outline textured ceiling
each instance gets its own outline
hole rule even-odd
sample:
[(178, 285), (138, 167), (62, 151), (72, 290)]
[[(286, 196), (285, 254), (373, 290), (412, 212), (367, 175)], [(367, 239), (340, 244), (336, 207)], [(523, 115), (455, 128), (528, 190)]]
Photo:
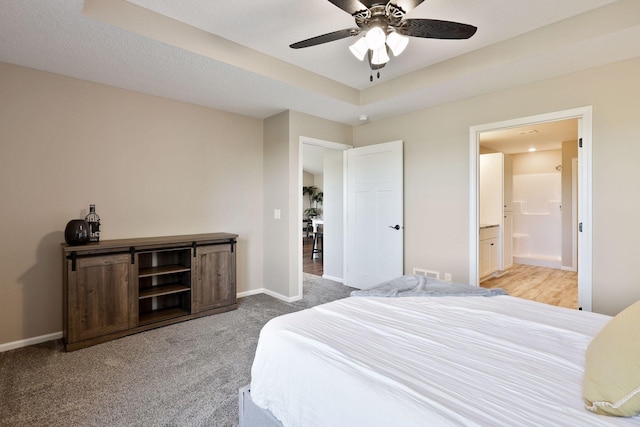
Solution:
[[(350, 38), (304, 49), (296, 50), (287, 47), (292, 43), (318, 35), (356, 26), (351, 16), (326, 0), (282, 0), (258, 2), (251, 0), (237, 0), (230, 2), (203, 0), (128, 0), (131, 2), (280, 59), (297, 65), (355, 88), (364, 89), (370, 86), (368, 65), (353, 58), (347, 47), (357, 39)], [(479, 27), (477, 33), (470, 40), (440, 40), (412, 38), (406, 51), (398, 58), (391, 61), (382, 71), (383, 81), (510, 38), (612, 2), (612, 0), (426, 0), (406, 16), (409, 18), (441, 19), (466, 23)]]
[(427, 0), (411, 12), (408, 17), (443, 19), (477, 25), (478, 33), (469, 40), (427, 40), (412, 38), (406, 51), (383, 69), (381, 78), (370, 84), (367, 66), (353, 58), (347, 49), (353, 38), (299, 50), (289, 49), (288, 44), (317, 35), (354, 26), (352, 17), (325, 0), (215, 1), (205, 0), (109, 0), (67, 0), (43, 1), (1, 0), (0, 9), (0, 60), (69, 76), (263, 119), (288, 109), (356, 126), (359, 114), (367, 114), (371, 121), (634, 57), (640, 56), (640, 0)]

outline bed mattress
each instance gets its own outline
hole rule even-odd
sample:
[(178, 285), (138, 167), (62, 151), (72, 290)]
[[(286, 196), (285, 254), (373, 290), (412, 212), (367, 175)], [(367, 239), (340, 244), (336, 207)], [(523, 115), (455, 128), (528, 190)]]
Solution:
[(584, 354), (591, 339), (611, 317), (603, 315), (561, 308), (508, 296), (490, 297), (392, 298), (352, 297), (273, 319), (262, 330), (252, 370), (251, 395), (256, 405), (269, 411), (286, 426), (565, 426), (640, 425), (640, 418), (605, 417), (586, 411), (581, 396)]

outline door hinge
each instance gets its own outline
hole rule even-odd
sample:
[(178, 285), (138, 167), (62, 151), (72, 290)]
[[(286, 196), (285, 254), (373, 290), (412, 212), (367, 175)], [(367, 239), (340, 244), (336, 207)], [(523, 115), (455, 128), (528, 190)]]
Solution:
[(583, 146), (583, 142), (582, 138), (579, 138), (579, 148), (582, 148)]
[(581, 221), (578, 226), (579, 233), (580, 232), (584, 231), (583, 230), (582, 227), (583, 229), (582, 225), (583, 225)]

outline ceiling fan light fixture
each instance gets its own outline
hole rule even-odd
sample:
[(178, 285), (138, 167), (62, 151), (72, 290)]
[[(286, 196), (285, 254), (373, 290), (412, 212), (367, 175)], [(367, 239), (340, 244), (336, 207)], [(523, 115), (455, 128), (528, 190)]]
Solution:
[(394, 56), (398, 56), (404, 51), (408, 44), (409, 38), (392, 31), (387, 37), (386, 43), (392, 51)]
[(381, 48), (385, 45), (386, 35), (383, 29), (377, 26), (372, 26), (367, 32), (364, 38), (366, 42), (369, 49), (373, 51), (379, 50)]
[(367, 53), (368, 49), (368, 46), (366, 41), (364, 38), (360, 38), (360, 39), (350, 46), (349, 48), (351, 52), (358, 60), (362, 61)]
[(470, 38), (476, 33), (477, 27), (463, 23), (433, 19), (409, 18), (405, 19), (405, 15), (425, 0), (377, 0), (373, 1), (355, 0), (328, 0), (333, 4), (351, 15), (355, 20), (357, 27), (347, 28), (320, 35), (291, 44), (292, 49), (304, 48), (356, 36), (360, 36), (356, 42), (348, 47), (357, 60), (364, 61), (365, 56), (371, 72), (369, 77), (372, 82), (374, 71), (380, 79), (380, 71), (390, 60), (390, 56), (397, 57), (406, 49), (410, 37), (428, 38), (452, 40), (461, 40)]
[(376, 50), (372, 50), (371, 63), (374, 65), (378, 65), (385, 64), (391, 59), (388, 55), (386, 47), (384, 45), (380, 48)]

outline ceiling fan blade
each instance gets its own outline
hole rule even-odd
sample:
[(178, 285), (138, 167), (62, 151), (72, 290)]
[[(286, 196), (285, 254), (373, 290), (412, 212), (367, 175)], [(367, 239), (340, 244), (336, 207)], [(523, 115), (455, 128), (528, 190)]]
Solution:
[(367, 7), (361, 2), (357, 0), (328, 0), (332, 3), (341, 9), (352, 15), (360, 11), (367, 9)]
[(361, 32), (359, 28), (349, 28), (325, 34), (301, 41), (290, 45), (291, 48), (296, 49), (308, 47), (317, 45), (329, 42), (334, 41), (348, 37), (357, 35)]
[(446, 39), (467, 39), (474, 35), (478, 28), (471, 25), (448, 21), (428, 19), (406, 19), (399, 24), (396, 28), (401, 35), (425, 38)]
[[(360, 0), (360, 3), (369, 9), (375, 5), (380, 5), (384, 6), (388, 3), (390, 3), (401, 8), (406, 14), (422, 3), (425, 0), (392, 0), (388, 1), (384, 0)], [(328, 0), (332, 2), (334, 0)]]
[(414, 9), (415, 8), (423, 2), (425, 0), (392, 0), (392, 3), (401, 8), (407, 13)]

